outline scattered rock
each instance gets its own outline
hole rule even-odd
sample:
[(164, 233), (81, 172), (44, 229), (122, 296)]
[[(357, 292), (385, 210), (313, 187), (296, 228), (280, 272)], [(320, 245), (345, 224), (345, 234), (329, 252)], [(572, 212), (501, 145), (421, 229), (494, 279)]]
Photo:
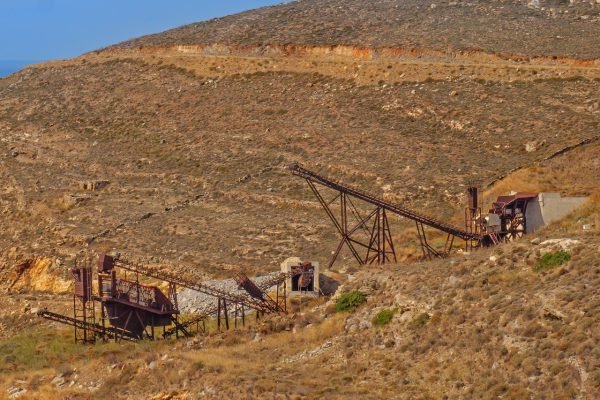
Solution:
[(89, 197), (75, 194), (65, 194), (62, 199), (62, 203), (64, 207), (68, 209), (74, 207), (83, 203), (87, 200), (89, 200)]
[(190, 350), (194, 349), (198, 349), (202, 348), (204, 344), (200, 339), (199, 337), (194, 337), (194, 338), (188, 341), (185, 345), (186, 348)]
[(332, 340), (328, 340), (318, 347), (312, 350), (303, 352), (287, 358), (283, 360), (286, 363), (292, 363), (305, 360), (316, 357), (327, 351), (335, 345), (337, 344), (338, 339), (334, 339)]
[(548, 320), (559, 321), (563, 321), (565, 317), (562, 313), (556, 310), (552, 309), (552, 310), (545, 308), (543, 312), (543, 314), (544, 318)]
[(364, 321), (360, 321), (359, 326), (359, 327), (361, 330), (365, 330), (370, 328), (372, 327), (372, 323), (371, 322), (367, 320), (362, 320)]
[(544, 140), (534, 140), (536, 141), (532, 141), (525, 144), (525, 151), (529, 153), (536, 151), (545, 145), (546, 141)]
[(9, 399), (15, 399), (19, 398), (24, 395), (27, 391), (27, 390), (22, 388), (16, 387), (12, 387), (8, 389), (7, 392)]
[(238, 181), (238, 182), (242, 183), (247, 181), (251, 179), (252, 176), (248, 174), (244, 175), (244, 176), (239, 178)]
[(82, 190), (91, 191), (95, 191), (100, 190), (104, 188), (109, 185), (110, 182), (107, 180), (92, 180), (94, 181), (89, 181), (81, 182), (80, 185), (80, 189)]
[(63, 376), (59, 375), (58, 374), (51, 382), (51, 384), (57, 387), (62, 387), (65, 383), (65, 379)]
[(148, 398), (151, 400), (181, 400), (189, 398), (188, 393), (186, 392), (161, 392), (161, 393), (154, 395)]
[(540, 253), (543, 255), (552, 251), (563, 250), (567, 251), (580, 244), (580, 240), (565, 238), (560, 239), (551, 239), (543, 241), (539, 244), (540, 248)]

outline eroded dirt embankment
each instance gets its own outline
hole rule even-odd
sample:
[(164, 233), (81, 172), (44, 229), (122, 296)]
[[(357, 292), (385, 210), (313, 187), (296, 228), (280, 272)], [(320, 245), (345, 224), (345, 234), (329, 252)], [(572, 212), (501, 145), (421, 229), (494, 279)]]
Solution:
[(238, 46), (213, 44), (209, 45), (182, 45), (167, 47), (142, 47), (135, 49), (108, 49), (87, 54), (77, 59), (57, 62), (62, 65), (83, 62), (98, 62), (123, 59), (139, 59), (152, 64), (182, 68), (199, 76), (216, 78), (238, 74), (250, 74), (262, 72), (318, 73), (330, 77), (353, 80), (359, 84), (418, 82), (430, 80), (476, 79), (505, 82), (547, 79), (573, 79), (577, 78), (600, 79), (600, 60), (567, 58), (544, 56), (531, 57), (520, 54), (497, 54), (478, 51), (460, 51), (417, 48), (377, 48), (337, 45), (328, 46), (284, 45)]
[(424, 62), (431, 62), (440, 61), (462, 63), (479, 63), (535, 65), (582, 67), (600, 67), (600, 60), (551, 57), (532, 57), (522, 54), (496, 54), (473, 50), (443, 51), (434, 49), (416, 48), (396, 48), (380, 47), (376, 48), (356, 46), (337, 45), (327, 46), (312, 46), (288, 44), (284, 45), (242, 46), (216, 45), (182, 45), (165, 48), (155, 47), (145, 47), (138, 50), (143, 53), (159, 53), (164, 52), (171, 53), (175, 51), (180, 53), (210, 56), (265, 57), (321, 58), (352, 61), (357, 60), (371, 61), (384, 60), (394, 61), (399, 59), (412, 60), (420, 60)]
[(212, 45), (184, 45), (169, 47), (145, 47), (134, 50), (110, 50), (98, 53), (103, 56), (113, 57), (132, 56), (157, 58), (206, 76), (224, 75), (265, 71), (314, 72), (346, 79), (353, 79), (360, 83), (419, 81), (430, 79), (439, 80), (462, 78), (506, 81), (584, 77), (589, 79), (600, 78), (600, 60), (548, 57), (530, 57), (518, 54), (496, 54), (479, 51), (446, 51), (418, 48), (375, 48), (337, 45), (333, 46), (310, 46), (289, 44), (285, 45), (244, 46)]

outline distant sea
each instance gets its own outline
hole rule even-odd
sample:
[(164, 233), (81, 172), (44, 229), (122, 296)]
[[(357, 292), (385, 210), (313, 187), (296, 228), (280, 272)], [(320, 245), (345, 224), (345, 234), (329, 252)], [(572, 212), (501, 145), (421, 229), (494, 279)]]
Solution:
[(3, 78), (18, 71), (22, 69), (26, 66), (33, 63), (37, 61), (13, 60), (0, 60), (0, 78)]

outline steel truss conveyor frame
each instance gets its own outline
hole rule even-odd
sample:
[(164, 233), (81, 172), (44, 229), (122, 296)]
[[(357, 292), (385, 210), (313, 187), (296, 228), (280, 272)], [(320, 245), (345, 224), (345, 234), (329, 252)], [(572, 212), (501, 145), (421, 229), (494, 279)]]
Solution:
[[(216, 317), (220, 329), (222, 321), (228, 330), (231, 312), (235, 328), (239, 318), (244, 325), (246, 310), (255, 310), (257, 318), (260, 314), (287, 312), (286, 297), (286, 280), (289, 274), (277, 274), (266, 281), (257, 285), (245, 275), (240, 273), (236, 275), (235, 280), (238, 285), (245, 292), (233, 293), (206, 285), (168, 273), (158, 271), (120, 257), (116, 257), (113, 262), (113, 266), (136, 274), (136, 283), (139, 279), (139, 275), (145, 276), (161, 280), (169, 284), (169, 295), (170, 299), (177, 309), (177, 285), (209, 295), (217, 300), (217, 304), (207, 308), (204, 312), (195, 315), (186, 321), (179, 321), (176, 315), (171, 317), (171, 321), (175, 326), (162, 332), (165, 339), (173, 335), (179, 337), (179, 332), (187, 337), (191, 336), (189, 329), (195, 325), (198, 330), (201, 325), (206, 333), (206, 320), (212, 317)], [(82, 298), (75, 292), (73, 305), (74, 316), (70, 317), (49, 311), (45, 309), (39, 311), (38, 316), (52, 321), (71, 326), (75, 328), (75, 341), (83, 343), (94, 343), (98, 337), (104, 340), (113, 339), (117, 341), (122, 339), (134, 341), (146, 338), (154, 339), (154, 332), (150, 335), (137, 335), (132, 332), (104, 323), (104, 316), (101, 324), (96, 323), (95, 313), (93, 305), (95, 301), (102, 301), (101, 297), (95, 296), (91, 292)], [(267, 294), (267, 289), (277, 286), (276, 301)], [(87, 277), (91, 282), (91, 269), (87, 268)], [(283, 283), (283, 296), (280, 296), (279, 288)]]
[[(130, 334), (130, 332), (111, 326), (103, 326), (99, 324), (87, 322), (83, 320), (51, 312), (46, 309), (41, 309), (37, 314), (38, 316), (49, 320), (67, 325), (72, 326), (83, 331), (90, 332), (99, 335), (100, 337), (104, 336), (116, 339), (122, 339), (132, 341), (136, 341), (140, 338)], [(88, 341), (89, 342), (95, 341), (95, 336), (91, 336)]]
[[(263, 313), (280, 312), (284, 312), (282, 306), (269, 297), (266, 293), (262, 293), (263, 296), (236, 294), (207, 285), (180, 277), (173, 274), (160, 272), (120, 257), (115, 259), (115, 267), (138, 274), (168, 282), (171, 286), (170, 291), (176, 294), (176, 286), (185, 288), (205, 294), (218, 299), (223, 299), (228, 303), (242, 305), (247, 308)], [(250, 282), (249, 278), (239, 274)]]
[[(227, 309), (227, 302), (223, 299), (219, 298), (217, 304), (207, 308), (207, 309), (185, 321), (180, 322), (180, 328), (186, 329), (195, 325), (199, 328), (201, 323), (205, 332), (206, 330), (205, 323), (207, 319), (216, 316), (218, 325), (220, 328), (222, 316), (227, 329), (229, 329), (229, 317)], [(272, 308), (280, 311), (287, 312), (286, 287), (286, 279), (294, 274), (292, 273), (285, 274), (281, 273), (266, 281), (256, 286), (261, 293), (265, 295), (267, 290), (277, 285), (277, 298), (275, 302), (271, 301)], [(246, 308), (243, 304), (234, 304), (233, 319), (236, 328), (239, 317), (243, 326), (245, 323)], [(177, 332), (177, 326), (166, 331), (164, 335), (166, 337), (171, 336)], [(283, 305), (279, 301), (279, 285), (283, 284)], [(236, 279), (239, 283), (248, 278), (242, 274), (238, 274)], [(260, 311), (256, 310), (257, 314)]]
[[(313, 193), (333, 223), (342, 238), (329, 264), (329, 268), (334, 264), (345, 243), (358, 263), (362, 265), (375, 263), (380, 264), (397, 261), (388, 221), (387, 211), (415, 222), (420, 244), (425, 258), (444, 257), (451, 251), (455, 238), (463, 240), (467, 243), (481, 242), (481, 234), (467, 231), (397, 204), (393, 204), (363, 191), (330, 179), (304, 168), (300, 163), (293, 163), (288, 167), (292, 174), (305, 179)], [(432, 247), (428, 241), (425, 232), (426, 226), (448, 234), (443, 251), (439, 251)], [(376, 207), (366, 217), (362, 217), (352, 201), (353, 197)], [(316, 186), (321, 185), (339, 193), (330, 201), (326, 201)], [(340, 205), (340, 218), (337, 217), (331, 206), (338, 198)], [(356, 239), (355, 233), (363, 231), (369, 238), (368, 242)], [(362, 257), (356, 246), (366, 249), (366, 255)], [(357, 221), (350, 226), (349, 216)]]

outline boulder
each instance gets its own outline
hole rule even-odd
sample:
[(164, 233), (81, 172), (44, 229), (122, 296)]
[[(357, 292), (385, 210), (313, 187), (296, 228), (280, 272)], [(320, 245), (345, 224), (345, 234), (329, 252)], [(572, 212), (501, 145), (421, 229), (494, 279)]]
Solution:
[(545, 145), (545, 140), (534, 140), (536, 141), (532, 141), (525, 144), (525, 151), (529, 153), (534, 152), (541, 148), (541, 147)]

